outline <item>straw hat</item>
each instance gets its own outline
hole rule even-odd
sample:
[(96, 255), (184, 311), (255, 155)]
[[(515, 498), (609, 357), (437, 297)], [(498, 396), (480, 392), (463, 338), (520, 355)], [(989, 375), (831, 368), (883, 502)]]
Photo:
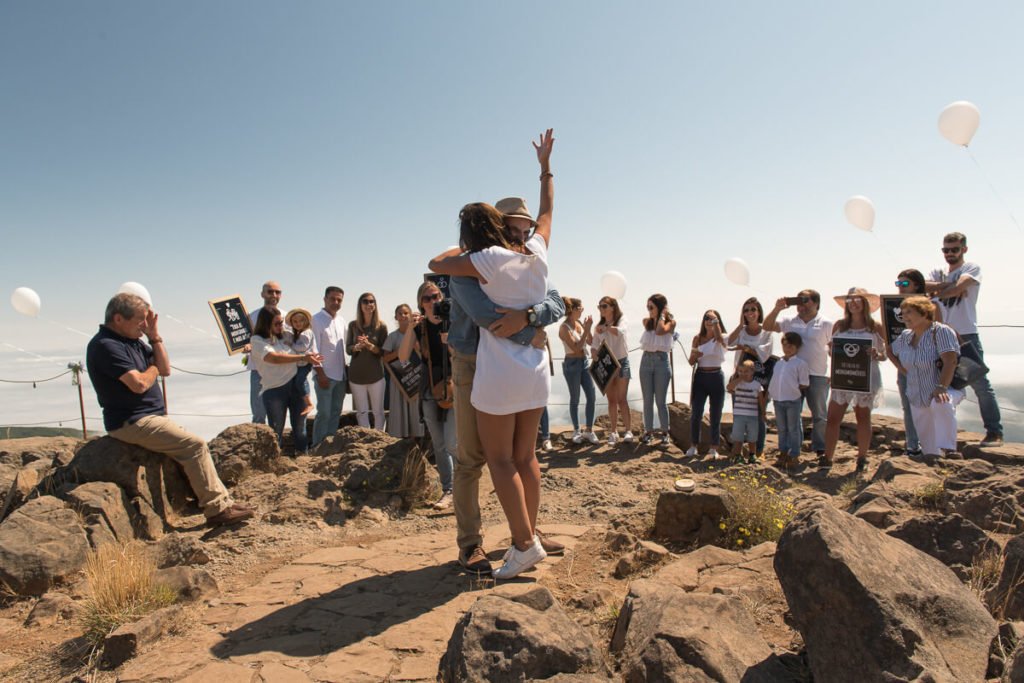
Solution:
[(858, 287), (851, 287), (847, 294), (834, 297), (834, 301), (845, 310), (845, 299), (849, 297), (856, 296), (862, 297), (867, 301), (870, 312), (875, 312), (879, 309), (881, 304), (879, 295), (870, 293), (866, 289)]
[(284, 318), (285, 322), (289, 327), (293, 327), (291, 321), (294, 315), (302, 314), (305, 315), (311, 326), (312, 320), (312, 316), (308, 310), (303, 308), (296, 308), (288, 311)]
[(528, 219), (535, 228), (537, 224), (528, 209), (525, 199), (517, 197), (509, 197), (500, 200), (495, 204), (495, 208), (506, 217), (519, 217)]

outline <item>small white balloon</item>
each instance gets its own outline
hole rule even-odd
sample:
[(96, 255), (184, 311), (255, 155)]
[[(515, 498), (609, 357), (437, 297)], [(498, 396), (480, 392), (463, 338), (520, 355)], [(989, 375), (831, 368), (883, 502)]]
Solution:
[(874, 205), (870, 199), (862, 195), (858, 195), (849, 198), (844, 205), (844, 213), (847, 221), (854, 226), (862, 230), (871, 232), (875, 219), (875, 209)]
[(602, 295), (617, 299), (623, 299), (625, 295), (627, 283), (624, 275), (617, 271), (608, 271), (601, 276), (600, 286)]
[(17, 312), (30, 317), (37, 317), (41, 309), (41, 300), (39, 296), (33, 289), (26, 287), (17, 287), (11, 295), (11, 303), (13, 307)]
[(742, 259), (737, 257), (726, 259), (724, 266), (724, 271), (727, 279), (735, 284), (743, 286), (749, 285), (750, 275), (748, 264)]
[(133, 294), (141, 298), (152, 307), (152, 300), (149, 291), (142, 285), (139, 283), (130, 281), (122, 284), (116, 293), (124, 293)]
[(980, 124), (980, 110), (972, 103), (968, 101), (958, 101), (950, 104), (941, 111), (938, 121), (938, 125), (941, 135), (954, 144), (962, 146), (968, 146)]

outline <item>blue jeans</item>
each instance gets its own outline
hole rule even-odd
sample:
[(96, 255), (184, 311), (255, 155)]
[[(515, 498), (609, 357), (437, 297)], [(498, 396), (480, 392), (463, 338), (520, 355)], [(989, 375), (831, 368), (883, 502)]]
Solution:
[(809, 387), (806, 394), (806, 401), (812, 416), (812, 430), (811, 449), (817, 453), (823, 453), (825, 449), (825, 433), (827, 422), (827, 408), (829, 393), (829, 377), (811, 375)]
[[(995, 394), (987, 375), (985, 375), (970, 385), (978, 400), (980, 411), (986, 432), (1002, 435), (1001, 414)], [(984, 360), (982, 345), (978, 333), (960, 335), (963, 341), (972, 343), (982, 360)]]
[(550, 427), (548, 410), (546, 405), (541, 415), (538, 428), (540, 437), (543, 440), (548, 440), (550, 437)]
[(453, 409), (441, 409), (432, 397), (428, 398), (424, 397), (421, 403), (423, 420), (430, 435), (437, 468), (443, 493), (452, 493), (453, 483), (454, 458), (457, 451), (456, 421)]
[(756, 452), (759, 456), (764, 453), (767, 429), (766, 420), (763, 413), (759, 418), (757, 439), (756, 446)]
[(659, 426), (662, 431), (668, 432), (669, 422), (667, 404), (667, 396), (671, 375), (670, 365), (667, 352), (653, 352), (645, 351), (642, 355), (639, 372), (643, 404), (643, 421), (645, 433), (653, 431), (653, 420), (654, 404), (657, 403)]
[(303, 366), (298, 366), (296, 374), (293, 380), (294, 385), (301, 395), (305, 397), (309, 395), (309, 387), (307, 379), (312, 369), (312, 365), (307, 365)]
[[(252, 416), (252, 423), (259, 424), (267, 424), (267, 413), (261, 395), (261, 377), (257, 371), (251, 369), (250, 374), (250, 404)], [(253, 362), (250, 358), (250, 363)]]
[(703, 372), (698, 370), (694, 375), (693, 385), (691, 389), (691, 440), (694, 447), (700, 442), (701, 424), (706, 402), (710, 399), (710, 437), (712, 446), (718, 446), (720, 442), (721, 418), (726, 394), (724, 376), (721, 370), (717, 372)]
[(920, 441), (914, 424), (909, 400), (906, 393), (907, 387), (907, 380), (906, 375), (897, 372), (897, 384), (900, 396), (905, 426), (906, 444), (906, 449), (915, 451), (920, 449)]
[(317, 414), (314, 422), (313, 433), (313, 446), (318, 445), (326, 436), (335, 434), (338, 429), (343, 404), (346, 392), (346, 380), (329, 380), (327, 389), (321, 388), (318, 381), (314, 381), (314, 388), (317, 401)]
[(570, 357), (563, 361), (562, 367), (569, 391), (569, 411), (574, 430), (579, 431), (580, 426), (578, 414), (581, 387), (586, 397), (585, 412), (585, 422), (588, 429), (592, 429), (595, 417), (596, 401), (596, 395), (593, 380), (588, 370), (589, 362), (585, 357)]
[(803, 429), (801, 419), (801, 415), (803, 404), (803, 399), (784, 401), (774, 400), (774, 407), (777, 426), (779, 450), (781, 454), (795, 458), (799, 456), (803, 437)]
[(284, 385), (263, 391), (262, 398), (267, 413), (270, 425), (277, 435), (279, 444), (282, 438), (285, 421), (285, 412), (289, 414), (295, 449), (297, 453), (306, 452), (308, 445), (306, 434), (306, 418), (300, 414), (305, 406), (304, 397), (295, 387), (294, 383), (290, 381)]

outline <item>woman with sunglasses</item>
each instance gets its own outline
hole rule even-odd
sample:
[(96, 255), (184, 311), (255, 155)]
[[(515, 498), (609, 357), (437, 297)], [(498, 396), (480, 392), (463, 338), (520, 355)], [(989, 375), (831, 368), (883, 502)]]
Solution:
[[(559, 337), (563, 344), (564, 356), (562, 367), (569, 391), (569, 411), (574, 429), (572, 440), (573, 444), (581, 444), (585, 441), (596, 445), (599, 441), (593, 431), (596, 403), (596, 394), (594, 385), (588, 369), (589, 364), (586, 352), (593, 338), (592, 328), (594, 320), (589, 315), (580, 323), (583, 310), (582, 300), (570, 297), (563, 297), (566, 308), (566, 318), (559, 328)], [(586, 429), (581, 432), (578, 412), (581, 388), (586, 398), (585, 413)]]
[[(906, 372), (897, 372), (897, 384), (900, 396), (905, 426), (906, 447), (905, 454), (909, 456), (918, 456), (922, 454), (919, 437), (913, 421), (913, 415), (907, 393), (907, 379)], [(925, 276), (917, 269), (905, 269), (898, 274), (895, 284), (899, 293), (906, 296), (917, 295), (925, 295)], [(934, 316), (936, 322), (942, 322), (940, 307), (936, 306)], [(888, 356), (895, 364), (896, 360), (890, 350)]]
[[(763, 328), (764, 314), (762, 305), (756, 297), (746, 299), (742, 307), (740, 323), (727, 338), (727, 346), (735, 349), (734, 360), (734, 368), (738, 369), (741, 362), (745, 360), (753, 360), (763, 365), (768, 362), (773, 352), (773, 338), (771, 332)], [(760, 415), (756, 448), (756, 454), (759, 458), (763, 455), (766, 437), (766, 423), (764, 411)], [(770, 373), (764, 381), (765, 392), (768, 387), (767, 383), (770, 379)]]
[(726, 391), (725, 380), (722, 368), (725, 358), (726, 343), (725, 338), (726, 332), (719, 312), (709, 308), (704, 314), (700, 331), (693, 339), (689, 362), (695, 368), (691, 391), (691, 446), (685, 455), (690, 456), (698, 455), (697, 445), (700, 441), (701, 427), (705, 405), (710, 399), (710, 428), (711, 452), (715, 460), (723, 459), (728, 456), (719, 452), (722, 413)]
[(261, 397), (268, 416), (269, 424), (276, 434), (280, 445), (282, 441), (286, 411), (290, 416), (295, 453), (303, 453), (307, 450), (306, 421), (303, 412), (305, 402), (303, 394), (293, 381), (297, 371), (298, 362), (307, 362), (312, 365), (320, 365), (323, 356), (312, 352), (301, 354), (293, 353), (285, 334), (283, 317), (279, 309), (264, 307), (259, 311), (251, 340), (252, 350), (249, 362), (255, 362), (261, 379)]
[(372, 410), (374, 429), (384, 430), (384, 396), (385, 384), (383, 364), (381, 358), (384, 352), (382, 348), (388, 336), (387, 326), (379, 319), (376, 297), (368, 292), (359, 296), (357, 314), (348, 327), (346, 338), (346, 349), (351, 358), (348, 370), (349, 389), (352, 396), (358, 424), (362, 427), (370, 427), (369, 416)]
[(871, 314), (881, 306), (878, 295), (870, 294), (863, 288), (851, 288), (845, 296), (838, 296), (833, 299), (844, 308), (844, 318), (834, 324), (832, 344), (840, 337), (871, 340), (870, 392), (866, 393), (833, 388), (831, 392), (827, 416), (825, 453), (819, 461), (819, 467), (828, 469), (832, 465), (842, 420), (848, 408), (852, 406), (856, 417), (858, 454), (856, 462), (856, 472), (863, 472), (866, 466), (871, 437), (871, 411), (882, 404), (882, 386), (879, 362), (886, 359), (886, 348), (881, 324), (874, 321)]
[(613, 445), (618, 443), (617, 421), (621, 413), (624, 430), (623, 441), (630, 444), (635, 439), (631, 431), (631, 415), (627, 400), (628, 387), (631, 376), (631, 370), (628, 357), (627, 322), (615, 298), (604, 296), (598, 304), (600, 319), (595, 329), (592, 341), (592, 356), (596, 358), (602, 344), (606, 344), (613, 355), (619, 360), (620, 371), (610, 379), (604, 391), (608, 402), (609, 427), (608, 444)]
[(662, 294), (652, 294), (646, 302), (648, 317), (643, 320), (644, 330), (640, 339), (640, 345), (643, 351), (640, 367), (640, 379), (643, 402), (644, 435), (640, 438), (642, 443), (649, 444), (654, 441), (653, 416), (655, 403), (657, 404), (661, 445), (669, 445), (669, 419), (667, 405), (667, 395), (671, 378), (669, 355), (672, 349), (676, 322), (667, 306), (667, 298)]

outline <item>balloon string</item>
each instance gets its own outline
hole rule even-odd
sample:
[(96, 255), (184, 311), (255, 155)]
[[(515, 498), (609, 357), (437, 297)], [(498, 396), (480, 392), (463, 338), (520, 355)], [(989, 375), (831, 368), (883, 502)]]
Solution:
[(1008, 213), (1010, 218), (1018, 230), (1022, 230), (1021, 226), (1018, 221), (1009, 205), (996, 189), (983, 168), (977, 160), (968, 146), (964, 145), (963, 147), (982, 175), (983, 178), (990, 188), (995, 197), (1001, 202)]
[(93, 336), (86, 333), (76, 329), (56, 322), (40, 316), (40, 319), (45, 321), (53, 325), (82, 336), (86, 338), (90, 338)]

